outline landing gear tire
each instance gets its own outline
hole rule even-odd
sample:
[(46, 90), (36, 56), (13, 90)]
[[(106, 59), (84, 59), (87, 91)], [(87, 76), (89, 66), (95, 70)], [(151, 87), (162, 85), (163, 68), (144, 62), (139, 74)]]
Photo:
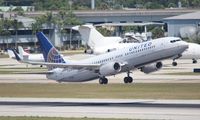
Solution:
[(127, 84), (128, 82), (128, 77), (125, 77), (124, 79), (124, 83)]
[(107, 84), (108, 83), (108, 79), (106, 78), (99, 78), (99, 84)]
[(133, 82), (133, 78), (131, 77), (125, 77), (124, 79), (124, 83), (128, 84), (126, 83), (132, 83)]
[(197, 62), (197, 60), (193, 59), (193, 64), (196, 64)]
[(133, 82), (133, 78), (132, 77), (128, 77), (129, 81), (128, 79), (129, 83), (132, 83)]
[(172, 64), (173, 66), (177, 66), (177, 62), (173, 61), (175, 62), (172, 62)]

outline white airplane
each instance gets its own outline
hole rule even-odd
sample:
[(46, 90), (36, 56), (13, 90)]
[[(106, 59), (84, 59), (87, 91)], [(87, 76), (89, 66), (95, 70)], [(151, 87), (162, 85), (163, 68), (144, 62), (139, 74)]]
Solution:
[[(99, 78), (99, 84), (107, 84), (108, 80), (105, 76), (109, 76), (124, 72), (127, 72), (127, 77), (123, 78), (125, 83), (130, 83), (134, 80), (130, 76), (130, 71), (136, 69), (140, 68), (142, 72), (147, 73), (156, 71), (162, 67), (162, 63), (159, 61), (170, 58), (174, 56), (179, 56), (184, 50), (188, 48), (187, 42), (182, 41), (178, 38), (174, 38), (173, 41), (168, 39), (153, 40), (137, 44), (133, 44), (126, 48), (120, 49), (107, 53), (99, 55), (82, 60), (78, 61), (74, 61), (64, 60), (62, 56), (58, 52), (56, 48), (52, 45), (45, 35), (40, 31), (37, 36), (43, 55), (45, 59), (45, 62), (36, 62), (22, 61), (32, 64), (42, 65), (46, 65), (49, 71), (46, 74), (47, 78), (55, 80), (59, 82), (80, 82), (92, 80)], [(16, 55), (17, 60), (22, 60)]]
[(44, 62), (44, 58), (42, 54), (30, 54), (24, 51), (24, 49), (20, 46), (18, 46), (18, 49), (20, 57), (25, 60), (29, 61), (33, 61), (37, 62), (35, 61), (40, 62)]
[[(200, 45), (195, 43), (188, 43), (188, 49), (185, 50), (182, 55), (179, 59), (192, 59), (192, 63), (195, 63), (193, 64), (197, 63), (197, 60), (200, 59)], [(173, 66), (177, 66), (178, 63), (175, 61), (175, 58), (172, 63)]]
[[(23, 48), (20, 46), (18, 46), (18, 50), (19, 52), (18, 57), (19, 55), (20, 59), (24, 59), (22, 60), (26, 61), (41, 62), (45, 62), (43, 55), (44, 54), (32, 54), (25, 52)], [(16, 59), (14, 54), (13, 51), (14, 53), (13, 49), (8, 49), (8, 53), (10, 58), (15, 59)], [(70, 58), (66, 56), (65, 56), (64, 58)], [(63, 56), (62, 54), (61, 56)]]
[[(85, 52), (87, 53), (100, 54), (112, 51), (118, 49), (125, 48), (123, 47), (128, 47), (129, 43), (124, 43), (120, 41), (122, 40), (117, 41), (112, 39), (109, 39), (109, 37), (105, 37), (95, 29), (95, 27), (91, 25), (83, 25), (78, 28), (79, 33), (80, 32), (82, 39), (88, 42), (87, 44), (91, 49)], [(179, 59), (192, 59), (193, 63), (197, 63), (197, 60), (200, 59), (200, 45), (195, 43), (188, 43), (189, 47), (182, 55), (175, 58), (171, 58), (173, 59), (172, 65), (175, 66), (177, 66), (178, 63), (174, 60)], [(173, 40), (175, 38), (173, 37), (165, 37), (165, 39)], [(96, 36), (101, 36), (101, 39), (96, 39)], [(155, 40), (164, 39), (162, 38), (157, 38), (159, 39), (155, 39)], [(109, 41), (107, 44), (106, 41)], [(137, 44), (139, 43), (134, 43)], [(119, 38), (118, 36), (117, 38)]]
[[(29, 61), (31, 61), (44, 62), (44, 58), (42, 54), (30, 54), (24, 51), (22, 47), (20, 46), (18, 46), (19, 55), (18, 53), (16, 53), (20, 58), (21, 59)], [(9, 58), (16, 59), (14, 52), (16, 50), (12, 49), (8, 49), (7, 51), (9, 56)]]
[(85, 53), (94, 54), (99, 54), (112, 51), (116, 49), (116, 47), (118, 48), (122, 48), (127, 45), (125, 45), (119, 46), (118, 43), (123, 41), (124, 39), (120, 37), (105, 37), (95, 29), (95, 27), (91, 25), (82, 25), (75, 29), (78, 30), (81, 35), (82, 38), (87, 44), (90, 48), (90, 49), (85, 50)]

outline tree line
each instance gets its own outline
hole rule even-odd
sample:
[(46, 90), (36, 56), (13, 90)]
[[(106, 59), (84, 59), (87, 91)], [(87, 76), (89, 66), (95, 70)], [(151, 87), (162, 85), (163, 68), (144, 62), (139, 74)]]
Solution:
[[(200, 0), (95, 0), (96, 2), (96, 9), (99, 10), (114, 9), (133, 8), (153, 9), (176, 8), (177, 6), (178, 8), (178, 4), (181, 4), (182, 7), (191, 8), (200, 8)], [(3, 6), (35, 6), (35, 10), (57, 10), (70, 9), (70, 7), (75, 10), (86, 10), (90, 9), (91, 4), (91, 0), (0, 0), (0, 5)]]
[[(67, 26), (80, 25), (81, 23), (73, 13), (72, 11), (61, 10), (57, 13), (59, 14), (53, 14), (53, 12), (46, 12), (46, 14), (39, 16), (33, 19), (37, 20), (33, 23), (31, 25), (29, 29), (33, 30), (32, 31), (32, 34), (35, 35), (37, 31), (42, 31), (44, 26), (49, 28), (50, 29), (56, 29), (60, 30), (58, 31), (61, 36), (61, 37), (67, 33), (67, 30), (65, 29)], [(7, 49), (8, 47), (8, 42), (7, 41), (10, 36), (11, 35), (15, 35), (15, 47), (17, 46), (18, 34), (18, 30), (25, 28), (25, 27), (22, 22), (18, 21), (17, 19), (9, 18), (3, 18), (5, 19), (0, 19), (0, 35), (3, 39), (4, 43), (7, 43), (6, 46)]]

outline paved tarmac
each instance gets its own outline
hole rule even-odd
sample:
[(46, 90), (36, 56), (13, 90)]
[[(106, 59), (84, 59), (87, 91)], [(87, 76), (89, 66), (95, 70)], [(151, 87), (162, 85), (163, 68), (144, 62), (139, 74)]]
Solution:
[[(174, 67), (171, 64), (172, 60), (165, 60), (164, 62), (163, 60), (164, 67), (160, 70), (153, 73), (147, 74), (145, 74), (138, 70), (132, 71), (134, 72), (130, 75), (133, 77), (135, 83), (200, 83), (200, 73), (194, 74), (193, 73), (193, 69), (196, 68), (200, 68), (200, 63), (194, 64), (192, 64), (192, 60), (178, 60), (178, 66)], [(0, 83), (56, 83), (56, 81), (46, 79), (46, 76), (41, 74), (1, 74), (0, 77)], [(16, 67), (26, 68), (26, 64), (18, 63), (17, 61), (7, 58), (3, 58), (5, 59), (0, 59), (0, 67), (3, 68), (10, 68), (14, 69)], [(118, 74), (114, 76), (107, 77), (109, 81), (109, 83), (123, 83), (123, 78), (128, 75), (125, 73), (121, 73), (123, 74)], [(98, 83), (98, 78), (97, 80), (86, 82), (87, 83)], [(27, 67), (34, 67), (39, 68), (39, 66), (34, 65), (30, 65)], [(183, 73), (189, 73), (187, 74), (181, 74)], [(75, 57), (77, 59), (78, 59), (76, 55)], [(80, 57), (84, 57), (82, 56), (77, 56)], [(172, 75), (172, 74), (176, 74), (177, 75)], [(9, 66), (4, 66), (7, 65)]]
[(57, 99), (49, 98), (0, 98), (0, 116), (37, 116), (60, 117), (79, 117), (102, 118), (118, 118), (141, 119), (165, 119), (186, 120), (199, 120), (200, 116), (200, 100), (164, 100), (142, 99), (61, 99), (55, 98)]

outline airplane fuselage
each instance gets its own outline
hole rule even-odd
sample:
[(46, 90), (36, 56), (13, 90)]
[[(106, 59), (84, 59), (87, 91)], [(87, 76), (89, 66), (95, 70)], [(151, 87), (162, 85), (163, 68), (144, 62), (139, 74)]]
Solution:
[[(129, 43), (133, 45), (131, 45), (126, 48), (107, 53), (90, 58), (82, 60), (83, 61), (78, 61), (78, 63), (87, 64), (98, 64), (103, 65), (112, 62), (117, 62), (121, 64), (126, 64), (121, 68), (120, 72), (124, 72), (128, 70), (133, 70), (135, 69), (151, 63), (165, 59), (167, 59), (182, 53), (189, 46), (183, 41), (177, 41), (176, 42), (177, 38), (173, 38), (176, 40), (169, 40), (164, 38), (162, 39), (149, 41), (141, 43), (136, 44), (132, 43)], [(47, 78), (50, 79), (56, 80), (62, 82), (79, 82), (91, 80), (98, 78), (100, 76), (99, 72), (98, 72), (94, 70), (84, 69), (57, 68), (53, 69), (53, 73), (47, 75)]]

